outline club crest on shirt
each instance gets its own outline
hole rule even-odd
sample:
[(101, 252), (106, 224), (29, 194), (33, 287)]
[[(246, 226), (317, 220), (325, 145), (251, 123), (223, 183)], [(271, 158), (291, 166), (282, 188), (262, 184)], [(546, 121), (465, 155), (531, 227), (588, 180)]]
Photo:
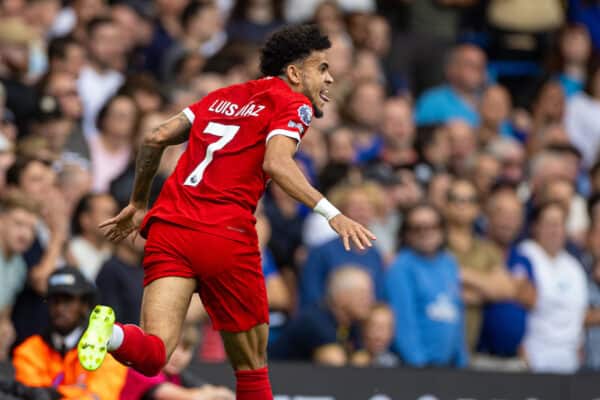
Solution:
[(312, 108), (305, 104), (301, 105), (298, 109), (298, 115), (303, 123), (308, 126), (311, 122), (312, 118)]

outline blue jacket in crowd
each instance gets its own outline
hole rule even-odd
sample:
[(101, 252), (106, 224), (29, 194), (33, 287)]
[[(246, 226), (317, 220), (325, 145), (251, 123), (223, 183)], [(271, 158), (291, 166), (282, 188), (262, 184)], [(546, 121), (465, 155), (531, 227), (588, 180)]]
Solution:
[[(480, 340), (478, 347), (478, 351), (502, 357), (516, 357), (523, 338), (525, 334), (527, 322), (527, 311), (524, 306), (514, 301), (488, 303), (490, 304), (485, 305)], [(506, 263), (510, 274), (515, 277), (519, 275), (527, 279), (534, 285), (533, 268), (528, 258), (523, 255), (514, 247), (510, 252)]]
[(385, 284), (384, 263), (381, 255), (375, 247), (368, 248), (364, 251), (359, 251), (353, 248), (350, 252), (344, 249), (342, 240), (337, 237), (321, 245), (312, 248), (307, 256), (307, 260), (302, 269), (300, 283), (300, 299), (301, 307), (303, 308), (320, 303), (323, 299), (326, 293), (328, 278), (334, 270), (345, 265), (351, 265), (362, 268), (368, 272), (373, 280), (376, 300), (384, 300), (385, 294)]
[(405, 247), (398, 255), (389, 270), (386, 281), (388, 298), (396, 319), (396, 334), (394, 342), (395, 350), (399, 353), (406, 364), (414, 366), (452, 366), (463, 367), (467, 365), (468, 357), (465, 339), (464, 316), (464, 307), (461, 297), (461, 287), (459, 275), (459, 267), (453, 256), (448, 251), (442, 251), (432, 256), (425, 256)]

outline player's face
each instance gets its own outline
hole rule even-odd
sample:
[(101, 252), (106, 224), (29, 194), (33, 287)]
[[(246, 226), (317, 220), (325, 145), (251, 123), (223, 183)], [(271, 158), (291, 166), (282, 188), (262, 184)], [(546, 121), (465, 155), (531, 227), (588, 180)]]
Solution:
[(301, 68), (302, 74), (302, 84), (303, 94), (306, 95), (313, 105), (315, 117), (320, 118), (323, 114), (323, 108), (325, 103), (329, 101), (329, 88), (333, 82), (333, 78), (329, 71), (329, 65), (325, 51), (313, 51), (304, 61)]

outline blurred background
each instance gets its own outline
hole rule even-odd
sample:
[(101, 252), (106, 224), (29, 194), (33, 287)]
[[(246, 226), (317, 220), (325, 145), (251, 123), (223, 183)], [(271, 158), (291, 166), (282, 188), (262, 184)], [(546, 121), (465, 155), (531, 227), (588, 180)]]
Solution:
[[(323, 118), (314, 120), (295, 158), (312, 183), (346, 214), (369, 227), (378, 237), (372, 250), (346, 252), (325, 220), (292, 199), (271, 183), (256, 213), (271, 314), (270, 359), (339, 366), (472, 369), (490, 371), (570, 373), (600, 369), (600, 43), (600, 0), (152, 0), (0, 0), (0, 357), (7, 379), (0, 389), (13, 394), (41, 386), (66, 398), (86, 398), (82, 393), (107, 398), (176, 398), (156, 396), (157, 387), (181, 390), (189, 398), (231, 398), (225, 389), (183, 379), (188, 364), (224, 362), (225, 355), (219, 334), (213, 331), (197, 297), (192, 305), (181, 347), (182, 357), (154, 383), (115, 365), (95, 377), (84, 374), (70, 357), (89, 308), (98, 301), (113, 306), (120, 321), (138, 323), (142, 289), (143, 240), (138, 237), (113, 246), (96, 226), (127, 204), (133, 183), (135, 154), (142, 134), (217, 88), (259, 77), (259, 48), (271, 31), (290, 23), (315, 22), (333, 43), (328, 56), (335, 83)], [(186, 147), (168, 148), (153, 186), (153, 200)], [(95, 388), (93, 380), (117, 382), (109, 389)], [(69, 392), (78, 381), (82, 392)]]

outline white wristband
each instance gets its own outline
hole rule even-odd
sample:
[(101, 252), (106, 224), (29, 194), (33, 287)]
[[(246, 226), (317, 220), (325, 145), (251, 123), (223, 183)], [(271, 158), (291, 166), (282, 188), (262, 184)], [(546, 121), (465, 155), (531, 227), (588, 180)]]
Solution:
[(316, 204), (313, 210), (324, 217), (329, 221), (330, 220), (341, 213), (335, 206), (324, 197)]

